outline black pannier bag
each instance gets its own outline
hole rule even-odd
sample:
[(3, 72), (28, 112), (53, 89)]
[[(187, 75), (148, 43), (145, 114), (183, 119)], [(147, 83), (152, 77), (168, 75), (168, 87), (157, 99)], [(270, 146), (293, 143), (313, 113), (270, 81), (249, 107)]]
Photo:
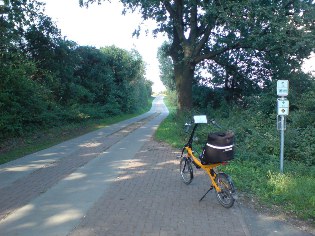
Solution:
[(217, 132), (215, 133), (209, 133), (207, 142), (204, 148), (203, 153), (202, 162), (205, 164), (211, 164), (224, 162), (232, 160), (234, 157), (234, 133), (232, 132)]

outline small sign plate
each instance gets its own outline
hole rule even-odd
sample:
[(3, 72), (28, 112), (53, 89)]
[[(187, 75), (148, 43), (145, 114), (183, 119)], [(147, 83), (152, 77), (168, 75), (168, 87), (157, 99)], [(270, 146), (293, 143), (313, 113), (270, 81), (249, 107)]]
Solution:
[(289, 100), (285, 99), (278, 99), (277, 101), (277, 105), (278, 115), (288, 115), (289, 113)]
[(197, 123), (195, 124), (200, 123), (205, 123), (206, 124), (207, 123), (207, 119), (206, 115), (197, 115), (199, 116), (194, 116), (194, 123)]
[(280, 96), (288, 96), (289, 88), (289, 81), (287, 80), (278, 80), (277, 83), (277, 95)]
[(286, 130), (286, 116), (277, 116), (277, 130), (281, 131), (282, 130)]

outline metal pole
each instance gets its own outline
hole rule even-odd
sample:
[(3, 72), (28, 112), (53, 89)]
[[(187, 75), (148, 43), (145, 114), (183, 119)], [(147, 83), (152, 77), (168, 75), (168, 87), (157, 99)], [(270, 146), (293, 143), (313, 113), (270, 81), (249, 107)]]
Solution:
[(281, 132), (280, 153), (280, 173), (283, 173), (283, 169), (284, 155), (284, 115), (281, 115), (281, 127), (280, 134)]

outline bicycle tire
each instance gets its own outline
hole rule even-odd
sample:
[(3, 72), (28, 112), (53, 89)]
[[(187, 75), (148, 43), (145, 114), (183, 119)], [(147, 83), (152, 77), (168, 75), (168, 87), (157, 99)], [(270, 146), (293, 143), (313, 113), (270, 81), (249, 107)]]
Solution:
[(193, 179), (193, 169), (191, 163), (191, 162), (188, 158), (184, 157), (183, 157), (180, 162), (180, 172), (183, 182), (187, 185), (191, 183)]
[(227, 174), (223, 173), (218, 173), (216, 176), (215, 180), (216, 184), (220, 187), (221, 191), (220, 192), (216, 192), (216, 195), (219, 202), (223, 207), (228, 208), (232, 207), (234, 203), (235, 199), (234, 200), (233, 194), (235, 193), (235, 189), (231, 179)]

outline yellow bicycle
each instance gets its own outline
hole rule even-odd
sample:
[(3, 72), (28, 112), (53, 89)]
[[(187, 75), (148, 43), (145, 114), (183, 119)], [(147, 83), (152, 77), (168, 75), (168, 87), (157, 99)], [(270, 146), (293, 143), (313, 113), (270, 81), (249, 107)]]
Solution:
[[(219, 202), (223, 207), (228, 208), (232, 207), (236, 198), (236, 191), (234, 185), (230, 176), (223, 172), (217, 172), (216, 168), (221, 165), (225, 165), (229, 161), (234, 158), (234, 136), (233, 132), (218, 132), (209, 134), (207, 142), (198, 158), (194, 154), (192, 146), (195, 132), (199, 124), (207, 124), (207, 118), (204, 114), (200, 116), (194, 116), (194, 121), (189, 124), (185, 124), (187, 133), (194, 123), (194, 126), (188, 141), (184, 146), (180, 158), (180, 172), (183, 182), (188, 185), (192, 182), (194, 175), (192, 165), (195, 165), (199, 169), (203, 169), (208, 174), (211, 183), (210, 188), (202, 197), (199, 201), (203, 199), (210, 190), (215, 189), (217, 198)], [(218, 126), (214, 120), (212, 120), (211, 123)]]

